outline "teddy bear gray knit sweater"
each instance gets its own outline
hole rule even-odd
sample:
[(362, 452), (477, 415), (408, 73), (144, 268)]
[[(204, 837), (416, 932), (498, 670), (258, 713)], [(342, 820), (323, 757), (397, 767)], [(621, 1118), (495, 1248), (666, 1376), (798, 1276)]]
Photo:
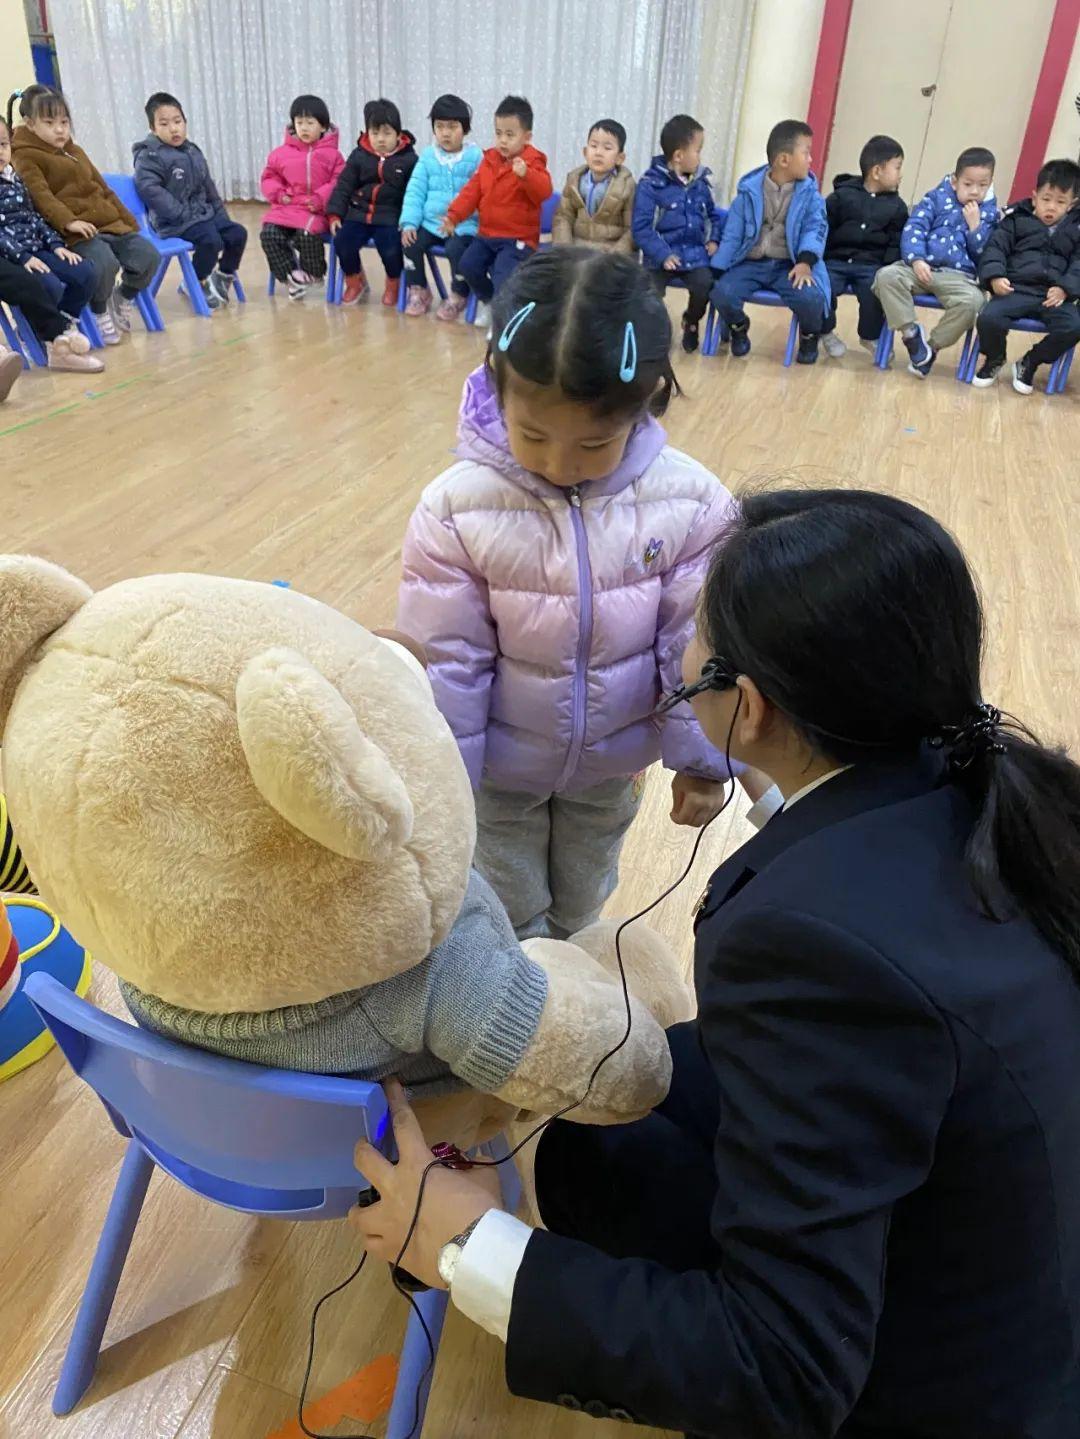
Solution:
[(521, 950), (503, 907), (488, 884), (474, 871), (471, 875), (462, 909), (448, 937), (416, 968), (376, 984), (319, 1001), (263, 1012), (207, 1013), (177, 1008), (122, 981), (119, 988), (137, 1023), (167, 1037), (235, 1059), (278, 1068), (350, 1076), (377, 1082), (395, 1074), (411, 1089), (437, 1094), (467, 1087), (495, 1092), (516, 1069), (537, 1029), (547, 995), (547, 974)]

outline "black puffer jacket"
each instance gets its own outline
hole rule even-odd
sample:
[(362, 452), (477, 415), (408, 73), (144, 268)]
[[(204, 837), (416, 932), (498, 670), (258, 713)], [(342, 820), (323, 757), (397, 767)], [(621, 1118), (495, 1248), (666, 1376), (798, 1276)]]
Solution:
[(349, 157), (339, 177), (326, 208), (327, 215), (374, 225), (397, 227), (408, 181), (417, 160), (413, 134), (402, 130), (397, 150), (383, 157), (372, 149), (366, 133), (361, 135), (358, 144)]
[(900, 237), (908, 216), (908, 207), (897, 192), (872, 193), (865, 188), (861, 175), (839, 174), (834, 179), (834, 191), (825, 199), (829, 230), (825, 250), (825, 262), (883, 266), (900, 259)]
[(1072, 300), (1080, 296), (1080, 227), (1070, 212), (1052, 229), (1035, 216), (1031, 200), (1024, 200), (1009, 209), (991, 234), (979, 262), (979, 281), (986, 287), (993, 278), (1008, 278), (1016, 291), (1044, 296), (1049, 287), (1060, 286)]

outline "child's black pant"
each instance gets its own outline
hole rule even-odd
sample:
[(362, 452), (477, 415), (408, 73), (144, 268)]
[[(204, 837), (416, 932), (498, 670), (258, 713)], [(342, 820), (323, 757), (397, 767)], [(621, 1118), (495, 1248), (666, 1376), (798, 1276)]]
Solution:
[(244, 226), (230, 220), (221, 221), (215, 220), (196, 222), (181, 232), (181, 238), (194, 245), (193, 264), (196, 276), (201, 281), (205, 280), (217, 265), (223, 274), (236, 275), (247, 243), (247, 231)]
[(327, 268), (324, 237), (302, 230), (270, 223), (261, 227), (260, 240), (269, 268), (275, 279), (284, 284), (290, 281), (292, 271), (298, 267), (318, 281), (325, 276)]
[(63, 277), (29, 272), (21, 265), (0, 257), (0, 301), (20, 309), (41, 343), (51, 342), (66, 332), (89, 300), (97, 279), (93, 267), (88, 260), (76, 267), (50, 254), (47, 258), (50, 268), (63, 273)]
[(402, 275), (403, 259), (399, 230), (396, 226), (378, 225), (345, 219), (335, 237), (334, 242), (343, 273), (348, 277), (362, 272), (361, 250), (371, 239), (379, 254), (388, 280), (396, 280)]
[(992, 297), (978, 314), (977, 331), (984, 358), (992, 362), (1004, 362), (1006, 355), (1007, 336), (1010, 325), (1017, 319), (1035, 319), (1046, 325), (1049, 333), (1036, 343), (1029, 352), (1031, 360), (1038, 364), (1051, 364), (1080, 341), (1080, 314), (1075, 303), (1068, 301), (1057, 307), (1043, 307), (1044, 296), (1030, 293), (1017, 292), (1008, 295)]
[(463, 298), (469, 294), (469, 284), (460, 273), (461, 261), (474, 236), (455, 234), (444, 238), (423, 227), (417, 227), (415, 243), (404, 247), (404, 262), (407, 285), (428, 288), (427, 253), (433, 246), (443, 246), (451, 268), (453, 293)]
[(458, 267), (467, 285), (482, 303), (489, 303), (495, 293), (518, 265), (535, 253), (535, 249), (522, 241), (511, 238), (483, 237), (478, 235), (471, 238)]
[(830, 333), (835, 329), (838, 299), (850, 289), (854, 291), (858, 304), (858, 335), (861, 340), (877, 341), (885, 320), (883, 309), (872, 287), (879, 267), (873, 264), (848, 263), (839, 261), (825, 261), (832, 287), (831, 307), (821, 333)]
[(707, 265), (690, 269), (680, 269), (672, 271), (657, 269), (649, 271), (653, 284), (662, 297), (670, 283), (674, 282), (687, 291), (688, 299), (684, 318), (688, 323), (697, 324), (704, 317), (708, 304), (710, 291), (716, 273)]

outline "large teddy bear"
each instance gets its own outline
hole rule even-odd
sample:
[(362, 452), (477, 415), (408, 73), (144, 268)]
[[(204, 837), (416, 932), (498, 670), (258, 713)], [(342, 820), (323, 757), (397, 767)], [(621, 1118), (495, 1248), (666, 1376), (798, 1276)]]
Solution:
[[(690, 999), (663, 944), (635, 924), (621, 940), (632, 997), (630, 1038), (588, 1083), (598, 1061), (624, 1037), (627, 1011), (614, 967), (613, 925), (594, 926), (572, 944), (537, 940), (521, 948), (497, 899), (471, 866), (476, 827), (467, 773), (416, 657), (315, 600), (269, 584), (193, 575), (161, 575), (122, 582), (97, 593), (48, 561), (0, 556), (0, 741), (4, 781), (16, 834), (37, 887), (81, 944), (115, 971), (132, 1014), (150, 1028), (219, 1053), (260, 1063), (379, 1079), (396, 1073), (419, 1097), (460, 1096), (436, 1111), (437, 1138), (470, 1138), (516, 1111), (549, 1113), (583, 1099), (570, 1117), (586, 1122), (620, 1122), (645, 1114), (667, 1091), (670, 1062), (662, 1026), (688, 1016)], [(496, 1096), (503, 1103), (466, 1117), (464, 1090)]]

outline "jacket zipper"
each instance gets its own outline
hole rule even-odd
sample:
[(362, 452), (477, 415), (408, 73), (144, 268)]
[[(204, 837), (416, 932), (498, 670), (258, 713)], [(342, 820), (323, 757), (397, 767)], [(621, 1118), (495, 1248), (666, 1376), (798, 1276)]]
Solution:
[[(306, 187), (309, 198), (312, 198), (312, 174), (311, 165), (312, 161), (313, 147), (309, 146), (307, 150), (306, 163)], [(305, 231), (310, 233), (315, 216), (309, 213), (309, 218), (305, 226)]]
[(573, 710), (571, 739), (566, 763), (555, 789), (560, 790), (576, 769), (584, 743), (587, 700), (587, 665), (591, 644), (593, 619), (592, 572), (579, 488), (575, 486), (569, 490), (570, 512), (576, 547), (580, 608), (579, 635), (573, 682)]

